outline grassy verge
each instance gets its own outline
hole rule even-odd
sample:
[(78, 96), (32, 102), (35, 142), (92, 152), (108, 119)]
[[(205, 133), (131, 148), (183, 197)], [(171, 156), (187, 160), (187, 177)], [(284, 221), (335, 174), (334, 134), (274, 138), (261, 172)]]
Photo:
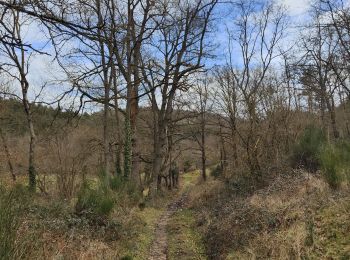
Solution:
[(198, 170), (194, 170), (196, 171), (189, 172), (182, 174), (180, 179), (182, 188), (184, 190), (189, 189), (187, 188), (192, 187), (197, 183), (200, 176), (200, 171)]
[[(154, 229), (167, 204), (174, 199), (175, 190), (171, 191), (165, 190), (158, 196), (146, 202), (145, 208), (139, 209), (137, 199), (133, 197), (133, 193), (127, 190), (122, 190), (118, 188), (110, 191), (106, 196), (113, 195), (113, 208), (107, 216), (92, 221), (87, 214), (78, 214), (76, 208), (77, 196), (67, 200), (59, 198), (54, 188), (50, 189), (51, 193), (47, 195), (43, 194), (38, 191), (33, 196), (31, 203), (26, 208), (27, 212), (21, 220), (18, 229), (22, 231), (27, 235), (38, 234), (38, 240), (43, 250), (37, 253), (37, 258), (98, 259), (148, 259), (149, 250), (154, 238)], [(181, 192), (194, 184), (199, 175), (198, 171), (181, 175)], [(90, 188), (92, 193), (99, 188), (98, 176), (87, 176), (87, 181), (92, 184)], [(15, 184), (7, 177), (6, 181), (2, 180), (6, 187), (10, 190)], [(26, 176), (20, 175), (17, 182), (26, 184)], [(51, 179), (55, 188), (55, 178), (51, 176), (46, 180)], [(97, 203), (93, 200), (93, 206)]]
[(186, 209), (177, 212), (171, 217), (167, 228), (168, 238), (168, 255), (169, 259), (206, 259), (201, 236), (195, 229), (195, 220), (192, 210)]
[[(93, 222), (86, 214), (77, 214), (76, 207), (77, 197), (67, 200), (61, 200), (54, 191), (48, 195), (43, 194), (38, 191), (32, 196), (32, 200), (30, 204), (26, 205), (25, 212), (20, 220), (18, 229), (23, 237), (23, 233), (27, 236), (32, 236), (37, 233), (38, 247), (43, 248), (40, 252), (36, 249), (35, 259), (49, 259), (53, 258), (76, 259), (124, 259), (148, 259), (149, 249), (152, 243), (154, 233), (154, 229), (158, 220), (164, 211), (166, 206), (173, 197), (165, 191), (161, 196), (157, 197), (146, 203), (145, 208), (141, 209), (138, 206), (137, 199), (133, 198), (133, 193), (127, 190), (117, 189), (109, 192), (113, 194), (114, 206), (109, 215)], [(95, 176), (88, 176), (88, 180), (91, 184), (91, 190), (94, 191), (98, 189), (98, 178)], [(6, 179), (1, 181), (8, 189), (12, 189), (15, 185), (12, 181)], [(17, 183), (26, 183), (26, 176), (19, 176)], [(3, 209), (0, 202), (0, 213)]]
[[(196, 220), (193, 211), (189, 209), (179, 209), (174, 215), (170, 217), (167, 228), (168, 250), (168, 255), (169, 259), (206, 259), (205, 255), (205, 251), (203, 245), (202, 238), (196, 230)], [(186, 173), (181, 176), (181, 188), (183, 192), (187, 192), (197, 184), (200, 173), (197, 169), (196, 171)]]
[(340, 202), (334, 204), (319, 211), (316, 215), (314, 221), (314, 242), (309, 251), (308, 254), (310, 258), (343, 259), (350, 259), (350, 199), (348, 198)]
[(128, 224), (129, 229), (125, 229), (126, 231), (122, 239), (119, 240), (118, 246), (118, 254), (119, 258), (130, 259), (148, 259), (149, 250), (153, 240), (154, 231), (157, 221), (160, 217), (164, 210), (160, 208), (147, 207), (142, 211), (138, 210), (134, 212), (132, 218)]
[(275, 179), (266, 187), (251, 194), (239, 194), (227, 184), (222, 183), (218, 180), (209, 179), (204, 185), (192, 187), (190, 194), (190, 201), (193, 211), (198, 218), (197, 222), (201, 224), (198, 229), (203, 239), (207, 255), (214, 259), (350, 259), (350, 194), (348, 190), (335, 191), (329, 188), (321, 176), (316, 176), (300, 173), (289, 173)]

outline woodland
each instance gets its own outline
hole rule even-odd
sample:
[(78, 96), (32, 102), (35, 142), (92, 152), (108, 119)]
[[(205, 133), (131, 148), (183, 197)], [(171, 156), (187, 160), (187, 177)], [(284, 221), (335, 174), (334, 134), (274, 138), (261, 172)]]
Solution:
[(27, 259), (350, 259), (350, 2), (346, 0), (323, 0), (295, 1), (302, 7), (294, 10), (288, 0), (0, 0), (0, 260)]

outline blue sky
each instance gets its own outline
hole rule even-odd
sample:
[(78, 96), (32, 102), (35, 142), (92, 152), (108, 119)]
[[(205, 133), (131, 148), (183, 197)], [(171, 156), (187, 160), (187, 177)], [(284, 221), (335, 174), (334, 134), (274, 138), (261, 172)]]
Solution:
[[(32, 86), (33, 95), (38, 92), (41, 86), (45, 82), (50, 81), (64, 76), (57, 63), (53, 61), (53, 56), (38, 55), (31, 58), (31, 63), (29, 76), (29, 80)], [(227, 42), (226, 27), (232, 20), (233, 15), (231, 10), (227, 5), (221, 4), (217, 8), (216, 12), (217, 18), (217, 24), (215, 32), (212, 33), (213, 38), (211, 39), (216, 47), (215, 54), (216, 52), (216, 58), (206, 63), (210, 65), (223, 64), (227, 55)], [(276, 0), (279, 4), (283, 4), (287, 8), (287, 12), (290, 17), (292, 25), (296, 25), (304, 20), (307, 15), (307, 11), (310, 6), (310, 1), (306, 0)], [(25, 35), (25, 41), (33, 44), (36, 46), (44, 46), (47, 42), (40, 28), (37, 25), (33, 24), (27, 28)], [(52, 88), (47, 88), (45, 95), (46, 99), (49, 95), (53, 99), (58, 93), (57, 85)], [(53, 49), (48, 45), (45, 50), (49, 53), (53, 54)], [(297, 31), (290, 36), (296, 35)]]
[[(216, 19), (217, 19), (215, 28), (211, 35), (211, 40), (215, 48), (215, 58), (206, 61), (206, 64), (211, 67), (216, 65), (225, 64), (227, 58), (228, 48), (228, 38), (226, 30), (230, 27), (233, 21), (234, 15), (234, 10), (231, 5), (225, 4), (218, 4), (215, 14)], [(293, 38), (295, 38), (298, 36), (299, 32), (298, 26), (306, 20), (308, 16), (308, 11), (311, 4), (311, 0), (276, 0), (277, 4), (283, 5), (286, 9), (286, 13), (289, 17), (290, 22), (288, 30), (288, 36), (285, 40), (289, 42), (293, 42)], [(240, 63), (238, 59), (236, 59), (237, 65)]]

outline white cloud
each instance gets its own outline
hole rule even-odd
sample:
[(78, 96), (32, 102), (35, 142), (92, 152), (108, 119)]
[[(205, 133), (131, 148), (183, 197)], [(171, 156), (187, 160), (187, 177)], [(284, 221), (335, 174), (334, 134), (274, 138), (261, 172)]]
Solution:
[(288, 10), (290, 15), (293, 16), (298, 16), (306, 13), (307, 12), (309, 7), (310, 7), (311, 1), (312, 0), (278, 0), (278, 2), (284, 5)]

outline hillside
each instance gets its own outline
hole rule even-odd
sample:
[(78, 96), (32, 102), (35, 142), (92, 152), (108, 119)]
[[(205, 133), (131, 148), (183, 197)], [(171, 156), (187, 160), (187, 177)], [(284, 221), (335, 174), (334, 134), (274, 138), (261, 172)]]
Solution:
[(301, 171), (285, 172), (277, 176), (264, 187), (253, 192), (242, 193), (242, 185), (226, 184), (219, 179), (212, 179), (205, 185), (197, 186), (191, 193), (190, 209), (195, 212), (196, 222), (192, 227), (200, 231), (208, 259), (343, 259), (348, 259), (350, 255), (349, 231), (350, 225), (350, 194), (347, 188), (336, 191), (331, 190), (320, 176)]
[[(99, 166), (99, 155), (102, 151), (98, 148), (101, 114), (97, 113), (74, 118), (71, 113), (58, 113), (53, 109), (38, 106), (34, 109), (40, 147), (45, 158), (64, 150), (65, 163), (82, 155), (86, 156), (79, 167), (85, 167), (84, 172), (74, 172), (74, 168), (67, 168), (68, 179), (56, 174), (65, 166), (53, 158), (46, 167), (40, 166), (39, 183), (41, 193), (30, 195), (31, 201), (26, 207), (18, 205), (23, 214), (13, 216), (18, 219), (18, 228), (26, 230), (26, 234), (37, 237), (35, 245), (29, 241), (27, 235), (16, 239), (16, 255), (26, 250), (29, 259), (59, 257), (79, 259), (153, 259), (315, 259), (323, 258), (333, 259), (350, 257), (350, 239), (348, 235), (350, 228), (350, 194), (346, 184), (336, 191), (330, 188), (320, 172), (312, 173), (302, 170), (294, 170), (285, 166), (273, 169), (266, 175), (264, 184), (256, 189), (248, 179), (237, 176), (233, 179), (228, 179), (215, 165), (208, 169), (208, 180), (203, 182), (198, 170), (181, 175), (179, 189), (175, 191), (165, 191), (159, 198), (147, 198), (135, 193), (133, 186), (120, 186), (122, 182), (118, 177), (104, 177), (96, 173), (93, 169)], [(25, 166), (21, 164), (26, 153), (22, 143), (25, 143), (27, 133), (21, 104), (13, 100), (1, 100), (2, 127), (6, 132), (18, 182), (12, 183), (6, 164), (3, 164), (1, 182), (6, 188), (26, 183)], [(106, 192), (111, 200), (101, 197), (105, 204), (99, 213), (78, 210), (76, 203), (86, 196), (86, 204), (91, 200), (98, 202), (98, 198)], [(7, 208), (4, 203), (16, 203), (24, 197), (16, 192), (9, 197), (3, 197), (0, 206)], [(65, 147), (55, 146), (56, 151), (46, 150), (48, 142), (54, 144), (58, 137), (67, 142)], [(102, 209), (113, 202), (113, 208), (107, 219), (103, 212), (108, 209)], [(187, 161), (198, 162), (199, 157), (182, 155)], [(62, 196), (71, 197), (69, 204), (61, 200)], [(63, 126), (57, 133), (50, 132), (59, 125)], [(107, 178), (111, 191), (103, 185)], [(146, 118), (151, 115), (145, 110), (142, 117)], [(218, 128), (212, 128), (211, 133), (218, 132)], [(6, 162), (4, 153), (1, 161)], [(84, 185), (91, 187), (84, 191)], [(182, 127), (185, 134), (187, 127)], [(82, 148), (89, 152), (81, 152)], [(70, 137), (62, 135), (69, 133)]]
[(255, 259), (290, 260), (350, 260), (350, 0), (227, 0), (124, 0), (0, 0), (0, 260), (194, 260)]

